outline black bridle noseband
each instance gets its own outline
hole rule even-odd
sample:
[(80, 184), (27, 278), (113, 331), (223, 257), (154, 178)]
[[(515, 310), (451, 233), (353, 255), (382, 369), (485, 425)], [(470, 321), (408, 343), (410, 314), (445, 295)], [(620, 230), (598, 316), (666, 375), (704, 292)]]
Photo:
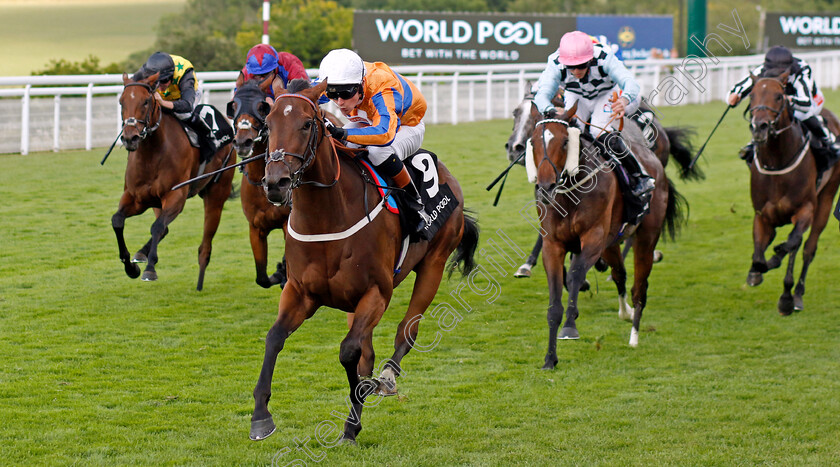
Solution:
[(137, 86), (145, 89), (150, 93), (144, 103), (146, 107), (146, 114), (142, 120), (139, 120), (134, 117), (131, 117), (123, 121), (123, 131), (127, 126), (137, 127), (137, 124), (142, 124), (143, 128), (139, 133), (138, 137), (142, 140), (155, 131), (160, 125), (162, 118), (162, 112), (159, 112), (158, 119), (153, 126), (149, 126), (149, 121), (154, 110), (155, 106), (149, 105), (154, 99), (154, 90), (147, 84), (139, 82), (135, 82), (125, 84), (125, 88), (132, 86)]
[[(307, 97), (299, 94), (284, 94), (276, 97), (274, 106), (278, 106), (277, 101), (282, 98), (298, 98), (304, 100), (311, 106), (314, 111), (314, 116), (308, 120), (310, 123), (310, 132), (307, 144), (303, 154), (287, 152), (282, 148), (271, 151), (267, 154), (266, 164), (273, 162), (281, 162), (289, 169), (291, 182), (289, 191), (293, 190), (301, 185), (307, 184), (322, 188), (328, 188), (334, 186), (338, 180), (338, 174), (332, 183), (326, 184), (312, 180), (302, 180), (303, 174), (312, 163), (316, 156), (316, 150), (320, 141), (323, 137), (325, 133), (325, 119), (320, 114), (318, 106)], [(286, 156), (290, 156), (300, 160), (302, 165), (292, 172), (292, 168), (286, 159)]]

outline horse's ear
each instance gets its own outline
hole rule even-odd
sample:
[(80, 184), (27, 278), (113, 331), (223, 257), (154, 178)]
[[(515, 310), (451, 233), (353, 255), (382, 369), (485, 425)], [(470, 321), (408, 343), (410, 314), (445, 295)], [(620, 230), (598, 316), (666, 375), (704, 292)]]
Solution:
[(286, 94), (287, 90), (284, 88), (282, 79), (278, 76), (273, 81), (271, 85), (275, 96), (278, 96), (282, 94)]
[(160, 74), (159, 72), (150, 76), (144, 80), (141, 80), (146, 84), (147, 84), (153, 88), (157, 87), (155, 86), (159, 79)]
[(777, 78), (781, 83), (784, 87), (787, 83), (790, 75), (790, 70), (787, 70), (779, 76)]
[(326, 90), (327, 86), (327, 82), (323, 81), (316, 86), (311, 88), (307, 89), (304, 93), (307, 97), (316, 102), (320, 97)]
[(268, 102), (264, 101), (262, 101), (257, 104), (257, 111), (259, 115), (263, 120), (267, 117), (271, 110), (271, 106)]
[(572, 107), (565, 112), (564, 113), (559, 119), (568, 122), (572, 119), (576, 113), (578, 106), (578, 101), (575, 101), (575, 102)]
[(244, 83), (244, 76), (241, 71), (240, 72), (235, 82), (235, 88), (237, 89), (241, 87)]
[(235, 115), (236, 105), (234, 101), (231, 101), (227, 103), (226, 112), (227, 117), (232, 120), (232, 118), (233, 120)]
[[(270, 80), (266, 79), (264, 80), (258, 84), (258, 86), (265, 94), (269, 94), (269, 91), (271, 91), (274, 83), (274, 80)], [(279, 77), (276, 77), (275, 80), (280, 80), (281, 82), (281, 88), (282, 86), (282, 79), (281, 81)], [(274, 94), (277, 95), (277, 93)]]
[(131, 80), (127, 74), (127, 73), (124, 72), (122, 76), (122, 77), (124, 84), (125, 85), (131, 82)]
[(753, 84), (758, 80), (758, 77), (751, 72), (750, 71), (749, 76)]

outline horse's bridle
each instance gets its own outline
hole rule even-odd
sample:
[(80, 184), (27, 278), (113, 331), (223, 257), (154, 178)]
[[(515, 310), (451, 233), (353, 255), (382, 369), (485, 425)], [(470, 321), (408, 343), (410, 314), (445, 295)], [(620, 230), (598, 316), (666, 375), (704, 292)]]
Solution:
[(154, 110), (155, 106), (149, 104), (154, 101), (154, 90), (146, 83), (135, 82), (125, 84), (125, 88), (132, 86), (137, 86), (145, 88), (149, 92), (149, 96), (144, 103), (147, 109), (146, 114), (142, 120), (139, 120), (134, 117), (131, 117), (123, 121), (123, 129), (130, 126), (137, 127), (137, 124), (142, 124), (143, 128), (138, 135), (142, 140), (155, 131), (160, 125), (162, 118), (162, 112), (159, 112), (157, 120), (153, 126), (149, 126), (149, 121)]
[[(789, 129), (793, 125), (794, 121), (791, 115), (789, 124), (781, 129), (776, 130), (776, 125), (784, 113), (790, 111), (791, 105), (790, 101), (785, 97), (781, 106), (777, 109), (765, 105), (761, 105), (753, 107), (747, 107), (744, 111), (743, 116), (745, 119), (748, 112), (751, 118), (749, 120), (751, 133), (754, 128), (754, 117), (753, 113), (758, 110), (766, 110), (772, 112), (776, 115), (774, 119), (769, 122), (770, 129), (769, 132), (771, 136), (777, 136), (781, 133)], [(783, 86), (782, 91), (783, 98), (785, 95)]]
[[(312, 100), (305, 96), (298, 94), (283, 94), (275, 97), (275, 106), (278, 100), (282, 98), (296, 98), (301, 99), (308, 103), (314, 111), (314, 116), (310, 119), (311, 127), (308, 142), (303, 154), (287, 152), (282, 148), (271, 151), (267, 154), (266, 166), (272, 162), (281, 162), (289, 169), (291, 182), (289, 191), (293, 190), (303, 184), (309, 184), (321, 188), (328, 188), (334, 186), (337, 182), (339, 177), (337, 173), (335, 180), (332, 183), (326, 184), (312, 180), (302, 180), (303, 174), (315, 159), (317, 146), (320, 140), (324, 136), (325, 119), (321, 114), (320, 109)], [(301, 160), (301, 166), (293, 172), (291, 167), (285, 159), (288, 155)], [(336, 155), (337, 160), (337, 153), (333, 146), (333, 151)]]
[[(543, 147), (543, 158), (536, 167), (537, 173), (543, 162), (547, 161), (552, 167), (556, 175), (554, 184), (555, 186), (563, 184), (565, 180), (564, 176), (565, 172), (565, 167), (561, 172), (548, 156), (547, 151), (547, 146), (545, 142), (545, 138), (541, 136), (540, 140)], [(535, 128), (550, 123), (558, 123), (568, 127), (569, 123), (563, 120), (557, 119), (544, 119), (535, 123)]]

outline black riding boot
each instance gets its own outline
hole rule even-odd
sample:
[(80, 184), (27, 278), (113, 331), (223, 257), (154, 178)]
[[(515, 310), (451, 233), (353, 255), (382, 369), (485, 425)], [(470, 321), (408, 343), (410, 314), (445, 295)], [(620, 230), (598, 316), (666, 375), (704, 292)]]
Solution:
[(422, 232), (427, 226), (429, 221), (429, 216), (425, 211), (425, 207), (421, 197), (408, 172), (404, 164), (396, 155), (392, 155), (384, 162), (376, 167), (382, 174), (391, 178), (397, 187), (404, 190), (401, 196), (404, 205), (412, 214), (411, 218), (414, 225), (414, 233)]
[(739, 157), (747, 163), (747, 165), (751, 164), (754, 157), (754, 142), (750, 141), (747, 145), (742, 148), (739, 153)]
[(654, 181), (639, 162), (636, 157), (624, 141), (618, 132), (606, 134), (598, 138), (621, 163), (631, 179), (630, 182), (631, 186), (630, 191), (632, 196), (639, 197), (654, 190), (655, 186)]
[(820, 140), (821, 144), (821, 150), (815, 151), (815, 156), (817, 159), (817, 165), (821, 172), (830, 167), (840, 159), (840, 144), (836, 140), (834, 134), (829, 131), (825, 124), (824, 120), (819, 116), (813, 116), (803, 121), (803, 122), (812, 134)]

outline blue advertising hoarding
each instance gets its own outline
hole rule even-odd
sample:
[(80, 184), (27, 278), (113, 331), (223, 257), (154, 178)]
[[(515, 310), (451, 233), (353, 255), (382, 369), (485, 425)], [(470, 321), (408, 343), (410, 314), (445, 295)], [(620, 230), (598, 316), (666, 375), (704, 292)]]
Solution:
[(599, 38), (603, 43), (605, 38), (607, 43), (621, 51), (617, 54), (622, 60), (656, 58), (671, 58), (674, 47), (673, 34), (673, 18), (669, 16), (641, 17), (625, 16), (591, 16), (579, 15), (577, 19), (577, 29)]

